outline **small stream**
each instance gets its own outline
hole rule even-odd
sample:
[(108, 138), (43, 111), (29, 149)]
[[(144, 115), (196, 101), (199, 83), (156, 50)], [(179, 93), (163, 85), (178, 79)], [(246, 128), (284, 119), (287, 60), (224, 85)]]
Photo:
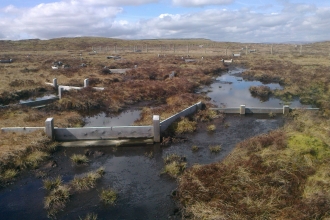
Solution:
[[(43, 166), (36, 170), (22, 174), (14, 184), (0, 190), (0, 219), (47, 219), (47, 213), (43, 207), (43, 201), (47, 193), (42, 184), (42, 178), (36, 178), (35, 174), (41, 171), (46, 172), (48, 177), (55, 177), (59, 175), (67, 182), (73, 179), (75, 175), (79, 175), (96, 169), (102, 166), (105, 167), (105, 176), (97, 183), (96, 188), (89, 191), (85, 191), (72, 195), (66, 207), (57, 215), (58, 219), (83, 219), (87, 213), (96, 213), (99, 219), (133, 220), (138, 219), (150, 220), (157, 219), (182, 219), (178, 213), (179, 207), (171, 196), (172, 191), (176, 189), (177, 181), (162, 173), (164, 166), (163, 159), (166, 155), (174, 153), (186, 157), (188, 168), (194, 164), (207, 164), (220, 161), (230, 153), (237, 143), (247, 138), (274, 130), (284, 125), (284, 120), (280, 115), (270, 119), (267, 115), (227, 115), (224, 120), (218, 118), (211, 122), (217, 129), (211, 133), (207, 131), (207, 126), (211, 123), (199, 123), (196, 132), (182, 136), (185, 141), (174, 143), (168, 146), (157, 145), (126, 147), (117, 147), (64, 148), (53, 154), (51, 160), (56, 161), (58, 166), (51, 168)], [(278, 107), (283, 105), (280, 100), (273, 98), (263, 102), (251, 96), (248, 89), (251, 85), (262, 85), (258, 81), (245, 81), (240, 77), (233, 75), (244, 70), (237, 68), (217, 78), (213, 84), (205, 90), (214, 103), (219, 106), (235, 107), (245, 103), (249, 107)], [(117, 116), (112, 116), (101, 113), (95, 116), (85, 118), (87, 127), (129, 125), (139, 118), (140, 110), (128, 110)], [(114, 206), (106, 206), (101, 203), (99, 197), (100, 190), (111, 187), (118, 192), (118, 199)], [(84, 154), (87, 150), (103, 153), (97, 155), (93, 154), (89, 156), (90, 162), (88, 166), (74, 166), (69, 159), (72, 154)], [(221, 153), (210, 153), (209, 146), (221, 144), (222, 148)], [(200, 148), (197, 152), (193, 152), (191, 148), (194, 144)], [(290, 106), (301, 106), (299, 101), (293, 101)], [(277, 84), (267, 84), (272, 88), (282, 88)]]

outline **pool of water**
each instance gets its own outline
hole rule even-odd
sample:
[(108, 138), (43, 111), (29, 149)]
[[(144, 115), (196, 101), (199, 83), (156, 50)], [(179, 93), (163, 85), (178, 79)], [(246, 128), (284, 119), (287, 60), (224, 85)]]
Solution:
[(85, 117), (85, 125), (84, 127), (103, 127), (120, 126), (129, 126), (133, 124), (136, 120), (140, 118), (140, 116), (141, 110), (137, 109), (132, 109), (134, 110), (128, 110), (124, 111), (117, 115), (109, 114), (103, 112), (93, 116), (89, 116)]
[(299, 107), (309, 107), (309, 106), (301, 104), (299, 100), (294, 100), (288, 103), (285, 103), (279, 99), (274, 97), (264, 97), (260, 98), (252, 96), (249, 90), (250, 86), (257, 86), (264, 85), (270, 87), (271, 90), (278, 89), (283, 89), (278, 83), (274, 83), (264, 84), (259, 81), (247, 81), (238, 75), (247, 69), (241, 68), (232, 68), (227, 73), (216, 78), (215, 82), (208, 87), (203, 88), (202, 92), (207, 92), (207, 95), (211, 98), (213, 103), (219, 107), (238, 107), (241, 105), (246, 105), (246, 107), (273, 107), (277, 108), (287, 104), (292, 108)]
[(24, 100), (20, 100), (19, 104), (20, 102), (20, 104), (32, 102), (37, 101), (52, 99), (58, 96), (54, 95), (44, 95), (44, 96), (33, 98), (28, 99)]

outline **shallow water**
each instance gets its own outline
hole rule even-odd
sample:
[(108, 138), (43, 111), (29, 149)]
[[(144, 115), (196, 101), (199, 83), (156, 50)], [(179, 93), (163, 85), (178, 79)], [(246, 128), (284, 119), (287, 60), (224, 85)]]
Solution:
[[(177, 187), (176, 181), (162, 172), (164, 166), (163, 159), (166, 155), (174, 153), (186, 157), (188, 168), (194, 164), (207, 164), (220, 161), (230, 153), (237, 143), (247, 138), (279, 128), (284, 123), (281, 115), (271, 119), (266, 115), (252, 115), (248, 116), (232, 115), (227, 115), (225, 119), (216, 119), (211, 123), (216, 125), (216, 131), (211, 133), (207, 131), (208, 123), (199, 123), (197, 131), (191, 134), (182, 135), (182, 142), (174, 143), (168, 146), (153, 145), (149, 146), (120, 147), (64, 148), (53, 154), (52, 159), (57, 162), (58, 166), (53, 168), (40, 167), (39, 171), (43, 171), (50, 177), (62, 176), (65, 183), (73, 179), (75, 175), (80, 175), (98, 168), (102, 166), (105, 167), (105, 175), (97, 184), (95, 189), (73, 194), (65, 209), (58, 214), (58, 219), (76, 219), (83, 218), (88, 213), (96, 213), (99, 219), (125, 219), (129, 220), (142, 219), (182, 219), (177, 213), (178, 207), (175, 200), (171, 196), (172, 191)], [(47, 219), (47, 213), (43, 207), (43, 201), (48, 192), (42, 188), (42, 179), (33, 176), (38, 171), (32, 171), (24, 174), (14, 184), (0, 190), (0, 219)], [(211, 90), (208, 94), (219, 107), (223, 103), (229, 107), (233, 107), (245, 104), (249, 107), (261, 106), (266, 107), (280, 107), (279, 100), (272, 100), (261, 103), (258, 98), (253, 98), (248, 91), (249, 86), (262, 84), (258, 82), (238, 81), (242, 79), (232, 75), (243, 69), (236, 69), (218, 78), (211, 86)], [(86, 119), (86, 126), (90, 127), (97, 126), (104, 126), (131, 125), (139, 116), (140, 110), (124, 111), (120, 116), (111, 117), (103, 113)], [(72, 154), (83, 154), (88, 150), (103, 152), (103, 155), (89, 156), (90, 162), (88, 166), (74, 167), (69, 159)], [(99, 197), (100, 190), (111, 187), (118, 192), (118, 200), (114, 206), (106, 206), (101, 203)], [(213, 145), (222, 145), (220, 153), (211, 153), (208, 148)], [(199, 149), (196, 153), (190, 148), (195, 144)], [(270, 84), (270, 88), (280, 88), (278, 84)], [(145, 156), (152, 153), (152, 157)], [(229, 81), (233, 84), (225, 83)]]
[(20, 100), (19, 104), (20, 102), (20, 104), (25, 103), (36, 101), (38, 101), (50, 99), (57, 97), (56, 95), (44, 95), (44, 96), (33, 98), (24, 100)]
[[(214, 133), (207, 132), (207, 123), (199, 123), (197, 132), (182, 136), (187, 140), (181, 143), (175, 143), (168, 146), (159, 146), (159, 145), (111, 148), (107, 147), (79, 148), (65, 148), (54, 154), (52, 159), (57, 162), (58, 167), (43, 170), (51, 177), (61, 175), (66, 182), (70, 181), (76, 175), (80, 175), (103, 166), (106, 172), (104, 177), (98, 182), (96, 188), (92, 190), (74, 194), (64, 210), (58, 214), (58, 219), (77, 219), (91, 212), (97, 213), (100, 219), (181, 219), (180, 216), (174, 215), (178, 208), (171, 196), (171, 192), (176, 189), (176, 181), (165, 174), (161, 175), (164, 166), (163, 159), (168, 154), (175, 153), (187, 158), (188, 167), (196, 163), (207, 164), (221, 160), (228, 155), (237, 143), (245, 139), (277, 128), (284, 123), (281, 117), (270, 119), (266, 116), (250, 116), (228, 115), (224, 121), (217, 119), (211, 123), (218, 127)], [(26, 174), (14, 184), (0, 191), (0, 219), (18, 219), (24, 217), (24, 219), (47, 219), (47, 214), (43, 207), (43, 200), (47, 193), (42, 187), (42, 180), (33, 177), (34, 171)], [(69, 158), (74, 153), (84, 154), (86, 149), (102, 151), (104, 155), (97, 157), (89, 156), (91, 162), (88, 166), (76, 167), (72, 165)], [(115, 206), (105, 206), (100, 202), (98, 194), (103, 189), (109, 187), (114, 188), (119, 196)], [(209, 145), (222, 145), (222, 152), (215, 154), (210, 152)], [(191, 149), (192, 145), (197, 145), (200, 149), (195, 153)], [(149, 158), (144, 154), (149, 154), (152, 152), (153, 157)]]
[(278, 83), (274, 83), (264, 84), (259, 81), (247, 81), (238, 75), (246, 70), (242, 68), (233, 68), (223, 75), (216, 78), (216, 81), (209, 86), (203, 89), (212, 100), (213, 104), (217, 105), (219, 107), (238, 107), (241, 105), (246, 105), (246, 107), (274, 107), (278, 108), (283, 106), (283, 105), (287, 104), (291, 107), (310, 107), (301, 104), (298, 100), (293, 100), (292, 102), (286, 103), (277, 98), (273, 97), (258, 98), (252, 96), (249, 90), (250, 86), (257, 86), (264, 85), (270, 87), (272, 90), (277, 89), (283, 89)]
[(140, 116), (141, 110), (136, 109), (134, 110), (127, 110), (122, 112), (118, 115), (107, 115), (107, 114), (103, 112), (98, 114), (94, 116), (91, 116), (85, 117), (85, 126), (83, 127), (99, 127), (103, 126), (107, 127), (116, 126), (129, 126), (133, 124)]

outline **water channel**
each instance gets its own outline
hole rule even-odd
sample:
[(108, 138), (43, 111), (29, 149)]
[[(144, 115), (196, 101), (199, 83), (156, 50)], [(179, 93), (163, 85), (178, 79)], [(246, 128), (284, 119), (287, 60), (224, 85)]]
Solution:
[[(65, 183), (73, 179), (75, 175), (80, 175), (103, 166), (105, 170), (105, 175), (97, 184), (97, 188), (72, 195), (66, 207), (57, 215), (57, 219), (76, 219), (83, 218), (88, 213), (96, 213), (99, 219), (125, 219), (129, 220), (138, 219), (181, 219), (176, 202), (171, 196), (172, 191), (176, 189), (177, 181), (162, 173), (164, 165), (163, 158), (167, 155), (173, 153), (186, 157), (188, 168), (194, 164), (208, 164), (213, 162), (220, 161), (228, 155), (237, 143), (247, 138), (279, 128), (284, 122), (281, 116), (270, 118), (266, 115), (252, 115), (248, 116), (228, 115), (223, 119), (216, 119), (211, 123), (216, 125), (216, 131), (211, 133), (206, 130), (208, 123), (199, 123), (196, 132), (182, 136), (186, 141), (171, 144), (170, 146), (153, 145), (149, 146), (120, 147), (64, 148), (53, 154), (51, 160), (56, 161), (58, 166), (50, 168), (46, 165), (34, 171), (24, 173), (14, 184), (0, 190), (0, 219), (47, 219), (47, 213), (43, 206), (43, 201), (48, 192), (43, 187), (42, 178), (36, 178), (35, 174), (41, 171), (46, 172), (48, 177), (62, 176)], [(244, 70), (240, 69), (235, 69), (216, 79), (216, 81), (207, 89), (212, 91), (207, 93), (214, 103), (218, 105), (237, 106), (244, 104), (251, 106), (278, 107), (282, 101), (275, 98), (263, 103), (258, 99), (252, 97), (248, 91), (250, 85), (262, 84), (258, 82), (245, 82), (233, 74)], [(103, 113), (93, 117), (86, 117), (86, 126), (104, 126), (131, 125), (139, 116), (139, 110), (125, 111), (121, 116), (111, 117)], [(101, 190), (110, 187), (118, 191), (118, 200), (114, 206), (105, 206), (100, 202), (99, 195)], [(73, 166), (69, 158), (74, 154), (84, 154), (87, 150), (98, 153), (89, 155), (90, 162), (88, 166)], [(222, 145), (222, 152), (215, 154), (210, 152), (209, 145)], [(193, 152), (191, 148), (194, 144), (200, 148), (197, 152)], [(271, 88), (281, 88), (276, 83)], [(293, 105), (300, 105), (294, 101)]]

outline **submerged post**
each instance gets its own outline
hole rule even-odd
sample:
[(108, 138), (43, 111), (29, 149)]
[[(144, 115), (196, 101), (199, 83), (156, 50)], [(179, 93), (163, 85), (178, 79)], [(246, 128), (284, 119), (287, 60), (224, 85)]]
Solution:
[(288, 114), (290, 109), (288, 105), (284, 105), (283, 108), (283, 114)]
[(56, 88), (57, 88), (57, 78), (54, 78), (53, 81), (53, 87)]
[(88, 87), (89, 85), (89, 79), (87, 77), (84, 81), (84, 87)]
[(54, 119), (52, 118), (47, 118), (45, 122), (45, 130), (46, 136), (47, 136), (52, 140), (54, 140)]
[(201, 101), (196, 104), (197, 108), (197, 111), (196, 112), (202, 109), (202, 102)]
[(240, 105), (240, 113), (241, 115), (245, 115), (245, 105)]
[(154, 142), (158, 142), (159, 144), (160, 140), (160, 116), (158, 115), (153, 115), (153, 124), (154, 138)]
[(62, 93), (64, 90), (60, 85), (58, 88), (58, 94), (60, 100), (62, 97)]

